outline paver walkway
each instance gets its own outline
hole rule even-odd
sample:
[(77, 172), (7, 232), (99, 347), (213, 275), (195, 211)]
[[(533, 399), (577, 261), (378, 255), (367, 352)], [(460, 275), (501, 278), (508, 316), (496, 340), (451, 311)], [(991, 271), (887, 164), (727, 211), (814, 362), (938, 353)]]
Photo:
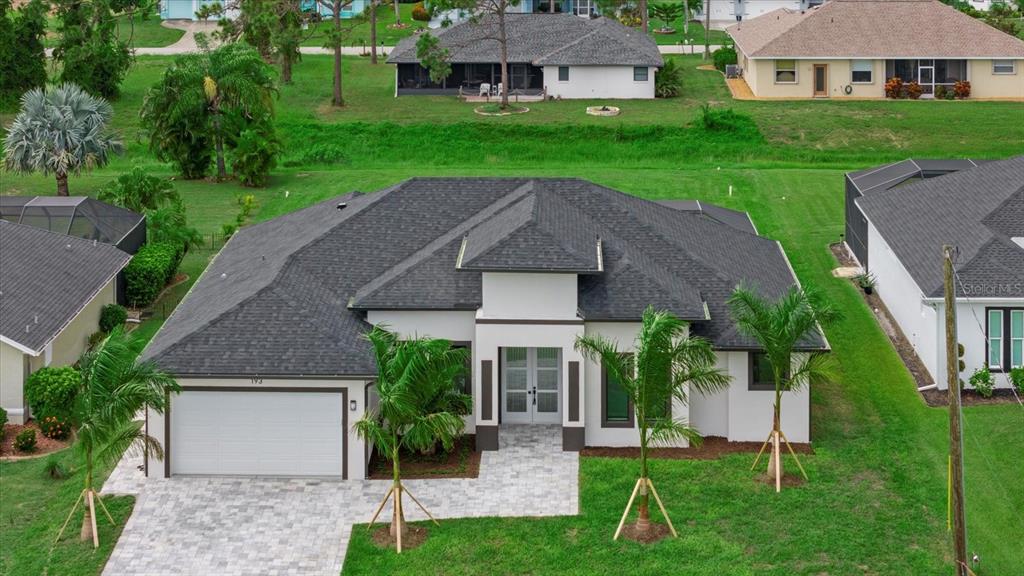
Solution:
[[(330, 480), (205, 477), (143, 479), (131, 459), (124, 460), (104, 485), (103, 494), (124, 493), (138, 494), (135, 509), (103, 572), (110, 576), (144, 575), (148, 576), (216, 574), (222, 576), (259, 574), (264, 575), (337, 576), (342, 569), (352, 524), (367, 522), (390, 484), (384, 480)], [(500, 429), (500, 450), (483, 453), (478, 479), (408, 480), (407, 487), (436, 517), (531, 516), (569, 515), (578, 513), (578, 453), (561, 451), (561, 433), (557, 426), (507, 426)], [(409, 520), (423, 520), (426, 516), (411, 502), (405, 504)], [(387, 518), (390, 503), (383, 514)]]

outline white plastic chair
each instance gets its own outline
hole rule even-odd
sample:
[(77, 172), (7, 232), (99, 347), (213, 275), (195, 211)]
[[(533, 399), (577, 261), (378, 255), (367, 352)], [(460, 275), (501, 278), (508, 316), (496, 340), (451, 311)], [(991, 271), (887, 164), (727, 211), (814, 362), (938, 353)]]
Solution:
[(503, 83), (500, 83), (500, 81), (497, 85), (497, 96), (501, 96), (503, 93)]
[(488, 83), (482, 83), (480, 86), (479, 97), (490, 96), (491, 85)]

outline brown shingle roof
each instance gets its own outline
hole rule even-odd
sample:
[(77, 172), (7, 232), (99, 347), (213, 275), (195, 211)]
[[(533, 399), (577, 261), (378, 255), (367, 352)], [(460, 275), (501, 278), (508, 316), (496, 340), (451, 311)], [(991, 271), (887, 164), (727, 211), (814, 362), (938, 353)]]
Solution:
[(1024, 41), (1005, 33), (936, 0), (832, 0), (824, 5), (801, 12), (787, 9), (779, 9), (749, 20), (730, 26), (727, 30), (743, 53), (752, 58), (804, 57), (841, 58), (1024, 58)]

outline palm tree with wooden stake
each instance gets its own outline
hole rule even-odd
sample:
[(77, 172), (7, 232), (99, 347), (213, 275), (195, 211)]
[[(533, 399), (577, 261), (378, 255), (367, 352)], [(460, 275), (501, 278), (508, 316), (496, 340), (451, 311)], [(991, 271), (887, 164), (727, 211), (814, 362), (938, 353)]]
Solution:
[(80, 535), (83, 541), (91, 539), (95, 548), (99, 545), (96, 505), (100, 507), (111, 524), (116, 524), (94, 486), (96, 461), (115, 464), (127, 450), (144, 450), (158, 458), (163, 459), (162, 448), (158, 441), (145, 433), (143, 422), (135, 417), (147, 407), (158, 413), (163, 413), (170, 392), (177, 392), (181, 389), (171, 376), (161, 371), (152, 362), (136, 360), (146, 342), (144, 339), (125, 334), (119, 326), (97, 346), (82, 355), (79, 362), (81, 376), (74, 403), (73, 420), (77, 426), (75, 448), (82, 461), (85, 476), (83, 489), (57, 536), (58, 541), (81, 503), (85, 509)]
[(378, 395), (378, 408), (369, 412), (354, 425), (359, 437), (373, 444), (380, 453), (392, 461), (392, 484), (370, 521), (371, 528), (389, 499), (393, 499), (393, 514), (389, 533), (395, 539), (397, 552), (401, 554), (403, 538), (407, 533), (402, 500), (406, 493), (433, 522), (438, 523), (421, 503), (404, 487), (401, 480), (400, 457), (402, 450), (426, 450), (441, 442), (445, 450), (451, 450), (464, 425), (463, 419), (455, 412), (444, 410), (431, 410), (430, 406), (438, 406), (437, 398), (450, 392), (456, 385), (456, 377), (465, 370), (467, 357), (464, 349), (454, 349), (448, 340), (424, 338), (400, 340), (396, 334), (378, 326), (366, 335), (373, 349), (378, 369), (376, 388)]
[(653, 495), (673, 536), (677, 534), (649, 475), (648, 450), (653, 445), (673, 444), (683, 439), (698, 445), (703, 438), (685, 420), (672, 418), (672, 402), (685, 404), (690, 390), (708, 394), (728, 387), (729, 377), (715, 368), (716, 356), (709, 343), (704, 339), (689, 336), (686, 323), (667, 311), (656, 311), (650, 305), (643, 313), (641, 329), (635, 341), (634, 353), (618, 350), (617, 343), (597, 334), (577, 337), (575, 346), (587, 359), (602, 363), (610, 379), (616, 380), (631, 402), (640, 437), (640, 474), (613, 538), (617, 540), (639, 493), (638, 517), (635, 527), (639, 534), (650, 532), (649, 496)]
[(820, 326), (834, 323), (841, 318), (840, 313), (812, 291), (793, 286), (777, 300), (766, 299), (750, 287), (742, 285), (735, 289), (728, 302), (739, 331), (755, 339), (760, 344), (771, 371), (775, 392), (773, 411), (772, 429), (750, 469), (755, 468), (769, 444), (772, 449), (766, 473), (775, 480), (776, 492), (780, 492), (783, 473), (781, 442), (785, 444), (806, 481), (808, 475), (781, 428), (781, 405), (784, 392), (798, 391), (810, 385), (835, 379), (835, 364), (831, 356), (819, 351), (802, 354), (796, 351), (820, 331)]
[(21, 109), (12, 124), (8, 126), (4, 146), (4, 163), (7, 170), (23, 174), (37, 172), (56, 176), (57, 196), (69, 196), (68, 176), (106, 165), (112, 155), (120, 153), (123, 149), (121, 141), (107, 129), (113, 115), (111, 105), (102, 98), (92, 96), (74, 84), (67, 84), (29, 90), (21, 97)]

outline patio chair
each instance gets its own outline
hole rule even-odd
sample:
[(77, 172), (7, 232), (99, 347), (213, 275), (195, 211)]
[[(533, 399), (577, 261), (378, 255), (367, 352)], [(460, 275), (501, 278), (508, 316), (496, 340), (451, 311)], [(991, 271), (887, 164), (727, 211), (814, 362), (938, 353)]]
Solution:
[(491, 85), (488, 83), (480, 83), (479, 96), (482, 97), (489, 96), (491, 89)]
[(496, 95), (500, 97), (503, 93), (503, 83), (498, 82), (497, 87), (497, 91)]

